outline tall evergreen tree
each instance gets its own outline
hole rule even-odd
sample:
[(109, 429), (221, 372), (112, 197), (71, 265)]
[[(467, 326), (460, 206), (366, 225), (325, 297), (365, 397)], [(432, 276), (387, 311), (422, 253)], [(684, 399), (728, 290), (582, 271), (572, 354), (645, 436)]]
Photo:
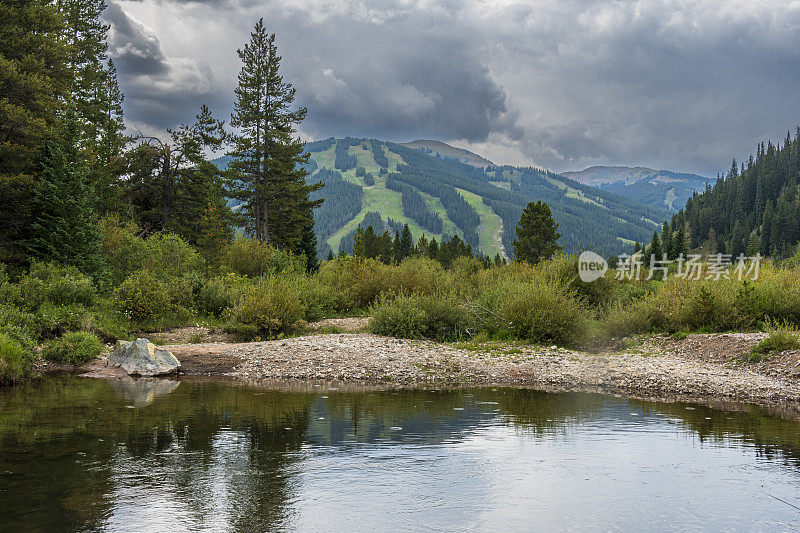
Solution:
[(121, 95), (118, 90), (109, 92), (109, 88), (116, 85), (115, 70), (111, 71), (107, 65), (107, 37), (109, 26), (101, 21), (101, 16), (106, 7), (106, 0), (57, 0), (56, 4), (64, 20), (63, 37), (69, 48), (69, 67), (73, 75), (68, 100), (74, 108), (79, 125), (80, 142), (94, 149), (103, 134), (102, 129), (106, 123), (105, 119), (109, 104), (115, 105), (121, 103)]
[(663, 250), (661, 242), (658, 235), (657, 231), (654, 231), (652, 239), (648, 249), (648, 254), (656, 260), (662, 260), (663, 254)]
[(674, 259), (677, 255), (675, 252), (673, 238), (671, 229), (669, 223), (665, 221), (663, 224), (661, 237), (662, 245), (662, 249), (669, 259)]
[(31, 192), (34, 188), (35, 176), (41, 169), (41, 150), (46, 141), (54, 132), (64, 100), (69, 91), (71, 76), (68, 66), (68, 48), (61, 37), (63, 22), (53, 4), (46, 0), (16, 0), (12, 2), (0, 2), (0, 261), (19, 262), (24, 260), (25, 248), (21, 244), (29, 238), (32, 219)]
[(553, 255), (562, 249), (558, 244), (558, 240), (561, 235), (557, 232), (558, 226), (553, 219), (549, 206), (545, 202), (538, 201), (529, 203), (522, 213), (516, 229), (516, 237), (512, 244), (514, 249), (514, 258), (519, 261), (526, 261), (534, 264)]
[(674, 245), (674, 253), (676, 258), (682, 255), (685, 259), (688, 255), (688, 248), (684, 227), (680, 227), (676, 235)]
[(406, 258), (410, 256), (413, 250), (413, 240), (409, 225), (405, 224), (402, 231), (400, 239), (400, 250), (402, 258)]
[(274, 34), (268, 34), (261, 18), (255, 26), (249, 41), (238, 53), (243, 65), (238, 77), (232, 123), (241, 132), (232, 138), (233, 144), (229, 195), (244, 201), (247, 229), (262, 242), (297, 251), (306, 233), (311, 210), (322, 202), (309, 200), (309, 194), (321, 187), (321, 183), (307, 184), (305, 179), (307, 173), (303, 166), (308, 160), (301, 141), (294, 137), (295, 126), (306, 117), (306, 108), (292, 109), (296, 90), (284, 80), (279, 71), (281, 58), (277, 53)]
[(363, 227), (359, 225), (356, 231), (355, 236), (355, 241), (353, 251), (353, 255), (354, 257), (363, 259), (366, 258), (366, 249), (364, 236), (364, 232)]
[(75, 266), (88, 274), (99, 275), (102, 269), (100, 250), (101, 239), (96, 222), (94, 193), (78, 151), (79, 135), (78, 120), (69, 112), (59, 133), (46, 141), (43, 151), (43, 168), (33, 192), (33, 205), (35, 216), (32, 226), (32, 234), (27, 246), (33, 257)]

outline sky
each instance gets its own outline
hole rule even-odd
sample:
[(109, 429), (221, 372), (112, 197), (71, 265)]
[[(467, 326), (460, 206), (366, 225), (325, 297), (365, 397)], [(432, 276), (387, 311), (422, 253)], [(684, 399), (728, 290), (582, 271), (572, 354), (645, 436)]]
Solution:
[(474, 151), (498, 164), (540, 167), (559, 172), (597, 165), (636, 165), (710, 175), (729, 169), (731, 158), (746, 159), (760, 140), (783, 140), (800, 122), (800, 0), (596, 0), (369, 0), (110, 0), (104, 16), (109, 26), (109, 53), (117, 65), (128, 127), (152, 134), (193, 120), (201, 104), (207, 104), (218, 118), (229, 120), (240, 63), (237, 54), (259, 17), (276, 37), (284, 78), (297, 89), (297, 103), (309, 109), (299, 131), (304, 140), (351, 136), (402, 142), (417, 139), (437, 139)]

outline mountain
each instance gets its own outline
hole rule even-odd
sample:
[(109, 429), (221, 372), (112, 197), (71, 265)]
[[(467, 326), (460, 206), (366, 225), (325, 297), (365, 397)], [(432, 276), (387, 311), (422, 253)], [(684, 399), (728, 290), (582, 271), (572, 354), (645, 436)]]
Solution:
[(605, 166), (594, 166), (581, 171), (566, 172), (561, 175), (583, 184), (593, 186), (655, 206), (676, 211), (682, 208), (694, 193), (704, 191), (707, 183), (713, 184), (714, 180), (694, 174), (652, 169), (643, 167)]
[(494, 163), (470, 151), (460, 148), (454, 147), (440, 141), (430, 140), (417, 140), (405, 143), (400, 143), (400, 145), (410, 148), (435, 157), (455, 160), (459, 162), (480, 168), (484, 168), (494, 166)]
[[(596, 189), (544, 170), (495, 165), (473, 154), (472, 158), (459, 151), (461, 159), (468, 157), (472, 164), (461, 162), (442, 144), (415, 144), (416, 148), (374, 139), (329, 139), (308, 143), (310, 181), (322, 181), (326, 185), (318, 194), (326, 200), (315, 214), (316, 228), (319, 238), (321, 255), (344, 248), (348, 252), (352, 244), (352, 238), (359, 224), (373, 225), (378, 233), (388, 229), (391, 234), (407, 222), (416, 240), (424, 233), (439, 240), (457, 235), (486, 255), (510, 256), (517, 222), (523, 209), (529, 201), (542, 200), (549, 204), (562, 236), (560, 242), (567, 252), (592, 249), (607, 255), (629, 250), (635, 241), (647, 241), (670, 213), (665, 209), (646, 205), (610, 192)], [(476, 165), (478, 161), (485, 161), (488, 166)]]
[[(608, 191), (595, 188), (545, 170), (494, 165), (474, 154), (469, 158), (474, 164), (465, 163), (451, 156), (455, 152), (443, 150), (444, 143), (410, 148), (404, 145), (377, 140), (350, 138), (332, 138), (308, 143), (305, 150), (310, 154), (308, 182), (322, 181), (325, 185), (316, 195), (325, 199), (321, 207), (315, 210), (315, 229), (318, 236), (320, 257), (325, 257), (329, 251), (352, 250), (354, 235), (359, 225), (371, 225), (379, 233), (388, 230), (392, 236), (407, 222), (415, 239), (424, 234), (439, 240), (457, 235), (483, 254), (510, 257), (517, 223), (524, 207), (531, 201), (542, 200), (548, 203), (562, 235), (559, 242), (568, 254), (588, 248), (606, 256), (630, 251), (634, 243), (649, 241), (653, 233), (671, 214), (668, 210), (645, 204)], [(223, 169), (228, 162), (221, 158), (215, 162)], [(433, 153), (427, 151), (434, 145), (441, 149)], [(479, 160), (486, 161), (486, 167), (475, 164)]]

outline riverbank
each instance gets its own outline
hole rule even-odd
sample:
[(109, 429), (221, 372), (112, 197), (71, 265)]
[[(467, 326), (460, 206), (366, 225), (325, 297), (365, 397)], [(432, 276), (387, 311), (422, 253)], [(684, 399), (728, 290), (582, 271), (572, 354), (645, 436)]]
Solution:
[[(791, 411), (800, 411), (800, 350), (775, 354), (759, 363), (748, 362), (747, 353), (765, 335), (758, 333), (703, 334), (688, 335), (684, 338), (654, 337), (641, 339), (628, 349), (616, 352), (595, 354), (552, 346), (548, 347), (502, 342), (447, 344), (418, 340), (404, 340), (356, 332), (352, 333), (323, 333), (272, 341), (241, 343), (219, 342), (196, 344), (174, 344), (165, 346), (182, 362), (183, 376), (224, 377), (252, 382), (277, 381), (354, 383), (400, 387), (478, 385), (536, 387), (551, 390), (574, 390), (602, 392), (616, 395), (664, 399), (691, 398), (700, 400), (785, 405)], [(81, 368), (87, 375), (98, 377), (114, 375), (101, 359)], [(360, 329), (365, 319), (347, 319), (349, 328)], [(329, 324), (316, 329), (323, 331), (341, 327)]]

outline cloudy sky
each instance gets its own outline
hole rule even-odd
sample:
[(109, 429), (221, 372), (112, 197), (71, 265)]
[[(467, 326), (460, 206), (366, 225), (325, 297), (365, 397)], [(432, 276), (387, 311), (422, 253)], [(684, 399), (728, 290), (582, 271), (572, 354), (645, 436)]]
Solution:
[(541, 166), (555, 171), (574, 170), (597, 164), (641, 165), (711, 175), (728, 168), (732, 157), (747, 157), (760, 139), (781, 139), (800, 122), (800, 0), (654, 0), (634, 1), (550, 0), (368, 0), (110, 0), (105, 16), (110, 25), (110, 52), (118, 67), (129, 126), (153, 133), (191, 119), (204, 102), (220, 117), (229, 118), (239, 62), (235, 51), (246, 41), (253, 24), (262, 16), (269, 31), (276, 33), (285, 78), (297, 88), (298, 102), (310, 110), (301, 132), (308, 139), (347, 135), (401, 141), (423, 138), (441, 140), (476, 151), (498, 163)]

